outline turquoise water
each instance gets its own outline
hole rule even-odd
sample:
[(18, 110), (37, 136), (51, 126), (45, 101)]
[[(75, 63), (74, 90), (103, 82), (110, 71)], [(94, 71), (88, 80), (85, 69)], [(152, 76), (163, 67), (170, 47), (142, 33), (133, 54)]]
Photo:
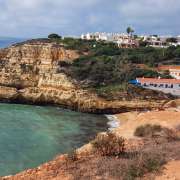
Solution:
[(52, 159), (60, 153), (70, 152), (75, 148), (79, 147), (85, 143), (89, 141), (90, 137), (94, 136), (98, 132), (103, 131), (107, 129), (107, 120), (104, 116), (98, 115), (93, 115), (80, 113), (62, 109), (54, 107), (44, 107), (24, 105), (6, 104), (0, 104), (0, 176), (2, 176), (16, 173), (26, 169), (35, 167), (41, 164)]

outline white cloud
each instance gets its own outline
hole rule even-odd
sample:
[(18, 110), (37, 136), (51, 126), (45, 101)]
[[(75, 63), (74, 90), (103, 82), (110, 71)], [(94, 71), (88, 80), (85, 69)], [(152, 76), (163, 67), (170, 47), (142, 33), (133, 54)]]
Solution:
[(127, 24), (131, 24), (139, 28), (140, 29), (141, 28), (146, 29), (146, 33), (148, 30), (154, 33), (163, 33), (161, 34), (175, 33), (177, 34), (180, 29), (180, 23), (178, 20), (178, 18), (180, 10), (180, 1), (178, 0), (128, 0), (125, 2), (123, 2), (119, 4), (119, 14), (126, 20)]
[(120, 4), (120, 13), (128, 17), (134, 16), (139, 17), (148, 16), (146, 17), (159, 16), (166, 16), (172, 13), (176, 12), (180, 10), (180, 1), (178, 0), (129, 0), (124, 3)]
[(44, 36), (51, 32), (55, 32), (65, 34), (79, 34), (83, 32), (100, 30), (105, 31), (113, 31), (124, 30), (128, 24), (135, 27), (139, 32), (156, 31), (167, 33), (177, 33), (180, 28), (180, 22), (178, 21), (180, 9), (180, 0), (110, 0), (112, 1), (106, 0), (20, 0), (0, 0), (0, 35), (9, 36)]

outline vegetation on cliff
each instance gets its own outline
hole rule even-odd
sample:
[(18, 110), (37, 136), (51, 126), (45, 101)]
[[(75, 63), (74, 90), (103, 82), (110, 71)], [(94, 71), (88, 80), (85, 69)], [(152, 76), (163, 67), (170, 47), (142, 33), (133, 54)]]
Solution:
[(172, 46), (168, 48), (161, 48), (145, 47), (122, 49), (124, 48), (119, 48), (116, 44), (109, 42), (102, 41), (88, 40), (77, 39), (65, 37), (64, 39), (58, 38), (54, 39), (50, 39), (54, 42), (61, 43), (63, 43), (67, 49), (79, 50), (81, 53), (84, 52), (88, 52), (89, 58), (91, 57), (91, 58), (95, 56), (117, 56), (121, 59), (131, 63), (146, 64), (150, 66), (155, 66), (159, 64), (160, 63), (170, 63), (169, 62), (169, 60), (173, 61), (171, 63), (179, 64), (178, 59), (179, 61), (180, 55), (180, 46), (174, 47), (176, 46)]
[[(129, 85), (128, 81), (137, 77), (137, 76), (152, 77), (165, 76), (158, 73), (151, 67), (141, 68), (129, 58), (135, 52), (142, 52), (138, 49), (119, 49), (115, 44), (102, 42), (90, 41), (86, 41), (70, 38), (61, 38), (59, 35), (51, 34), (48, 39), (36, 39), (17, 44), (0, 51), (0, 59), (1, 91), (2, 96), (1, 100), (3, 100), (4, 94), (3, 88), (6, 87), (16, 88), (16, 90), (10, 97), (9, 101), (25, 103), (32, 103), (45, 104), (49, 103), (62, 105), (66, 107), (86, 112), (103, 112), (107, 113), (122, 112), (122, 109), (135, 108), (128, 105), (128, 101), (136, 98), (144, 100), (158, 99), (159, 100), (169, 99), (169, 96), (159, 92), (141, 89)], [(117, 105), (114, 101), (115, 100), (128, 100), (125, 106), (122, 101)], [(145, 47), (145, 49), (141, 49), (145, 55), (147, 50)], [(147, 101), (146, 107), (149, 106)], [(141, 104), (139, 108), (143, 108)], [(153, 51), (157, 51), (155, 48)], [(112, 104), (108, 101), (112, 101)]]
[[(154, 67), (158, 65), (159, 63), (178, 62), (178, 58), (180, 58), (180, 47), (172, 47), (165, 49), (158, 49), (150, 47), (142, 47), (134, 49), (122, 49), (118, 48), (116, 44), (99, 41), (90, 41), (78, 39), (68, 38), (62, 39), (56, 39), (56, 41), (60, 43), (64, 43), (65, 47), (71, 49), (77, 50), (81, 52), (81, 56), (77, 59), (71, 64), (63, 62), (60, 62), (59, 72), (63, 72), (75, 79), (79, 82), (83, 88), (87, 88), (92, 90), (101, 96), (106, 98), (110, 97), (115, 98), (111, 94), (118, 92), (127, 92), (129, 88), (132, 88), (128, 85), (128, 81), (136, 78), (137, 77), (152, 77), (173, 78), (167, 74), (162, 74), (158, 73)], [(139, 64), (144, 64), (144, 67), (139, 67)], [(109, 94), (106, 93), (109, 92)]]

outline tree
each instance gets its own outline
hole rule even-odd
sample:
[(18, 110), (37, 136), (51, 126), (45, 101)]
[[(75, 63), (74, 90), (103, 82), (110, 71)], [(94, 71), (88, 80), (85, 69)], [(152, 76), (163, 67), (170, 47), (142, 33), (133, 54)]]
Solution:
[(145, 47), (149, 44), (148, 43), (147, 41), (140, 40), (139, 42), (139, 46), (141, 47)]
[(49, 35), (48, 38), (51, 39), (61, 39), (62, 37), (57, 34), (53, 33)]
[(130, 27), (128, 27), (126, 31), (127, 31), (128, 35), (130, 34), (132, 37), (132, 33), (135, 31)]
[(168, 42), (173, 43), (177, 43), (178, 42), (177, 38), (171, 37), (173, 38), (169, 38), (165, 41)]
[(179, 58), (180, 58), (180, 46), (177, 46), (176, 50), (174, 51), (174, 55)]
[(134, 39), (138, 39), (138, 35), (134, 35)]

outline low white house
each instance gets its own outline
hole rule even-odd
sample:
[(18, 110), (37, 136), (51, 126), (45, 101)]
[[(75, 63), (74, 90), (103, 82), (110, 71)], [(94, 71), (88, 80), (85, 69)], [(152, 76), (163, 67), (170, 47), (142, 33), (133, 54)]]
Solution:
[(102, 32), (104, 33), (98, 32), (94, 33), (90, 33), (84, 34), (81, 35), (81, 39), (90, 40), (94, 40), (98, 41), (100, 40), (104, 41), (113, 42), (117, 44), (118, 46), (118, 47), (122, 48), (137, 47), (138, 47), (139, 43), (134, 39), (127, 34), (121, 33), (122, 34), (118, 33), (108, 33)]
[[(176, 46), (180, 45), (180, 36), (176, 36), (174, 37), (170, 35), (164, 36), (147, 35), (146, 35), (142, 35), (144, 36), (139, 36), (142, 40), (148, 43), (148, 46), (160, 48), (166, 48), (170, 46)], [(169, 40), (171, 38), (173, 38), (177, 39), (177, 42), (167, 42), (168, 38)]]
[(168, 38), (162, 36), (162, 37), (155, 36), (151, 35), (152, 36), (142, 36), (144, 42), (145, 41), (149, 44), (147, 45), (153, 47), (162, 48), (167, 47), (166, 39)]
[(161, 91), (165, 93), (169, 93), (173, 95), (180, 96), (180, 80), (176, 79), (168, 79), (152, 78), (137, 78), (133, 84), (140, 86), (144, 88), (155, 90)]
[(171, 76), (175, 78), (180, 80), (180, 66), (179, 68), (175, 68), (169, 69), (169, 72)]
[(164, 65), (160, 66), (156, 69), (160, 72), (163, 71), (161, 72), (165, 71), (169, 71), (169, 73), (172, 77), (176, 79), (180, 79), (180, 64), (179, 66), (177, 65)]

